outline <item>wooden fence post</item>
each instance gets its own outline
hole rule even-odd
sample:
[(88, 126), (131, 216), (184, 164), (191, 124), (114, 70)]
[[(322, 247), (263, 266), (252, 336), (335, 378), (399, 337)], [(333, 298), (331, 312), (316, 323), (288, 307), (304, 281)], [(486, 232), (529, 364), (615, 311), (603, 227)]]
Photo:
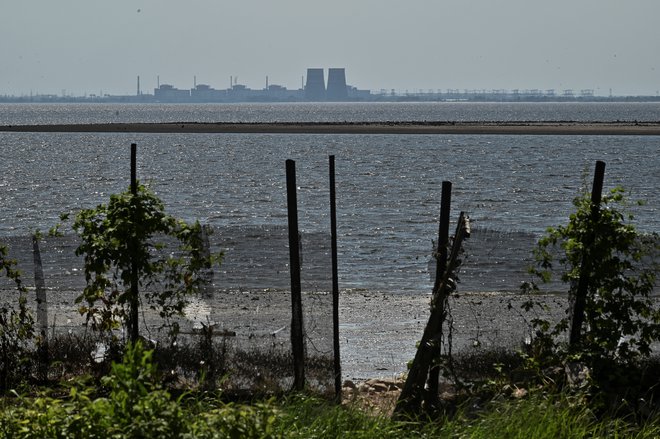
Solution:
[(291, 332), (291, 339), (294, 367), (294, 389), (300, 391), (304, 390), (305, 382), (305, 353), (304, 342), (301, 285), (300, 249), (299, 244), (298, 219), (296, 185), (295, 161), (286, 159), (287, 200), (289, 245), (290, 259), (291, 293), (292, 309)]
[[(583, 255), (580, 270), (580, 275), (577, 288), (575, 292), (574, 303), (572, 311), (569, 339), (569, 345), (572, 349), (579, 344), (581, 336), (581, 330), (584, 320), (584, 314), (592, 264), (590, 249), (596, 239), (595, 230), (590, 230), (585, 238), (583, 245)], [(604, 180), (605, 164), (603, 161), (597, 161), (596, 164), (591, 197), (591, 223), (595, 224), (599, 218), (600, 205)]]
[[(200, 275), (203, 280), (203, 283), (201, 289), (202, 294), (206, 296), (211, 296), (213, 293), (213, 281), (214, 275), (213, 264), (210, 264), (203, 269)], [(202, 225), (200, 230), (201, 250), (200, 249), (202, 255), (206, 260), (210, 260), (211, 256), (211, 249), (209, 236), (212, 232), (212, 229), (210, 225)]]
[(450, 291), (450, 278), (460, 264), (459, 257), (462, 246), (463, 239), (469, 236), (469, 221), (466, 215), (461, 211), (458, 222), (447, 265), (437, 292), (432, 298), (431, 313), (420, 342), (407, 378), (394, 410), (394, 414), (399, 417), (404, 416), (418, 414), (425, 397), (424, 387), (428, 377), (430, 368), (436, 354), (436, 348), (442, 341), (442, 329), (447, 313), (447, 301)]
[[(437, 246), (434, 256), (436, 260), (436, 267), (435, 280), (433, 290), (433, 298), (437, 295), (440, 290), (441, 282), (447, 266), (447, 249), (449, 241), (449, 230), (451, 199), (451, 193), (452, 183), (448, 181), (442, 181), (441, 204)], [(429, 403), (429, 409), (437, 405), (438, 397), (440, 369), (439, 365), (433, 365), (430, 370), (427, 385), (427, 396)], [(434, 346), (435, 354), (435, 359), (439, 358), (441, 351), (440, 344)]]
[[(139, 303), (139, 289), (138, 291), (139, 280), (137, 262), (135, 258), (138, 243), (136, 242), (137, 236), (134, 231), (130, 245), (132, 262), (131, 263), (130, 300), (129, 322), (128, 323), (129, 337), (132, 343), (136, 343), (139, 337), (139, 331), (138, 327), (139, 315), (138, 311)], [(134, 142), (131, 146), (131, 175), (130, 180), (132, 199), (132, 205), (133, 222), (134, 227), (137, 220), (137, 196), (138, 192), (137, 188), (136, 167), (136, 150), (137, 146)]]
[(33, 233), (32, 238), (33, 250), (34, 272), (37, 309), (37, 323), (39, 330), (39, 334), (41, 338), (38, 346), (39, 368), (40, 379), (47, 379), (47, 375), (49, 359), (48, 350), (48, 312), (46, 288), (40, 251), (39, 244), (39, 239), (37, 235)]
[(332, 271), (333, 318), (333, 349), (334, 353), (333, 358), (334, 362), (335, 386), (335, 396), (336, 402), (340, 403), (342, 394), (341, 369), (339, 334), (339, 293), (338, 278), (337, 233), (336, 196), (335, 171), (335, 155), (329, 155), (329, 177), (330, 199), (331, 237)]

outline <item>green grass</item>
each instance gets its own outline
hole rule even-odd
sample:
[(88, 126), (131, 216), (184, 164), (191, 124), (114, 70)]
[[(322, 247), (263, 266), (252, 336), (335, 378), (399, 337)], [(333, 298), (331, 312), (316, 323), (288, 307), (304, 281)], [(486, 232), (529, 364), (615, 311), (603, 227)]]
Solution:
[[(153, 390), (134, 402), (134, 407), (123, 408), (113, 395), (92, 396), (88, 387), (62, 398), (51, 398), (47, 396), (24, 398), (16, 396), (3, 398), (0, 416), (0, 438), (75, 438), (114, 437), (175, 438), (340, 438), (551, 438), (616, 437), (648, 438), (660, 436), (660, 422), (654, 419), (642, 424), (611, 418), (598, 420), (588, 409), (563, 396), (544, 397), (539, 395), (516, 401), (510, 400), (492, 402), (476, 412), (469, 410), (451, 420), (438, 421), (400, 422), (381, 416), (375, 416), (353, 406), (338, 406), (313, 397), (295, 396), (282, 400), (272, 400), (245, 404), (225, 403), (214, 397), (200, 395), (174, 400), (161, 390)], [(135, 410), (128, 418), (126, 410)]]
[(100, 380), (83, 376), (38, 390), (28, 390), (23, 394), (11, 390), (0, 398), (0, 439), (63, 438), (318, 438), (505, 438), (660, 437), (660, 416), (648, 416), (646, 421), (604, 415), (596, 416), (582, 398), (560, 394), (549, 395), (537, 390), (518, 400), (501, 396), (491, 401), (472, 398), (450, 418), (398, 421), (365, 410), (355, 402), (341, 407), (323, 399), (307, 395), (292, 395), (278, 399), (260, 400), (249, 403), (226, 402), (220, 395), (203, 391), (204, 387), (195, 388), (176, 397), (162, 386), (159, 372), (153, 360), (153, 351), (145, 350), (139, 343), (126, 348), (122, 362), (112, 364), (110, 371)]

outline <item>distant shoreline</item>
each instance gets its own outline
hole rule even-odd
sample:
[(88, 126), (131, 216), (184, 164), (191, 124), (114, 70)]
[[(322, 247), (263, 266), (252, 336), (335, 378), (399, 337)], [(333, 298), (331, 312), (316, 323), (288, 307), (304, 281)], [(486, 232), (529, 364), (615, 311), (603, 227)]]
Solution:
[(395, 122), (293, 122), (237, 123), (224, 122), (216, 123), (182, 122), (160, 123), (115, 123), (81, 124), (15, 125), (0, 126), (0, 132), (53, 132), (160, 133), (217, 133), (328, 134), (451, 134), (540, 135), (647, 135), (660, 136), (660, 122), (584, 122), (566, 121), (548, 122), (526, 121), (503, 122), (499, 121), (487, 122), (453, 122), (441, 121), (435, 122), (397, 121)]

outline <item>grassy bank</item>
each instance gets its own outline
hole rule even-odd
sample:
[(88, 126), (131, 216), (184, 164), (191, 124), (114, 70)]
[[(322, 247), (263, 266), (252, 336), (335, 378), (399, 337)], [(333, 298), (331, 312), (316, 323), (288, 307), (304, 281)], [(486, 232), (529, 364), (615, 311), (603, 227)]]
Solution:
[(272, 400), (245, 404), (223, 403), (217, 398), (206, 395), (190, 396), (174, 400), (161, 393), (149, 393), (135, 406), (140, 412), (127, 419), (118, 402), (103, 396), (92, 398), (84, 391), (61, 397), (44, 397), (32, 398), (8, 397), (3, 400), (0, 418), (0, 438), (72, 438), (119, 437), (169, 438), (173, 437), (204, 438), (234, 437), (239, 438), (421, 438), (426, 437), (513, 438), (658, 437), (660, 433), (660, 423), (656, 420), (639, 423), (630, 420), (611, 418), (598, 420), (589, 409), (564, 396), (546, 397), (536, 395), (520, 400), (492, 401), (478, 411), (466, 410), (450, 420), (430, 422), (404, 422), (370, 414), (354, 406), (339, 406), (309, 397), (299, 396), (277, 401)]
[(121, 362), (113, 363), (109, 372), (101, 377), (80, 376), (41, 387), (26, 387), (19, 391), (11, 390), (0, 399), (0, 438), (288, 438), (406, 438), (439, 437), (502, 438), (657, 437), (660, 433), (660, 422), (654, 413), (621, 416), (617, 413), (597, 416), (579, 393), (572, 396), (562, 393), (548, 394), (541, 388), (507, 396), (501, 392), (485, 397), (473, 396), (458, 405), (452, 416), (437, 416), (432, 419), (396, 420), (369, 409), (357, 399), (341, 405), (313, 396), (299, 394), (247, 402), (230, 402), (220, 393), (206, 391), (200, 386), (176, 392), (163, 386), (162, 373), (153, 360), (153, 351), (145, 350), (139, 344), (127, 349)]

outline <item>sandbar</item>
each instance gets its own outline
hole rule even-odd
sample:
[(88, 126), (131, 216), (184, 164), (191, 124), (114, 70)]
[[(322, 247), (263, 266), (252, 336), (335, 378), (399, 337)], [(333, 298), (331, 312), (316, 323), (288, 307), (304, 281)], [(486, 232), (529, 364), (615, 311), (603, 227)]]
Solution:
[(148, 123), (49, 124), (35, 125), (8, 125), (0, 126), (0, 132), (54, 132), (157, 133), (216, 133), (281, 134), (447, 134), (474, 135), (649, 135), (656, 136), (660, 135), (660, 122), (587, 122), (565, 121), (549, 122), (527, 121), (503, 122), (499, 121), (489, 122), (415, 121), (397, 121), (393, 122), (274, 122), (240, 123), (225, 122), (211, 123), (188, 122)]

